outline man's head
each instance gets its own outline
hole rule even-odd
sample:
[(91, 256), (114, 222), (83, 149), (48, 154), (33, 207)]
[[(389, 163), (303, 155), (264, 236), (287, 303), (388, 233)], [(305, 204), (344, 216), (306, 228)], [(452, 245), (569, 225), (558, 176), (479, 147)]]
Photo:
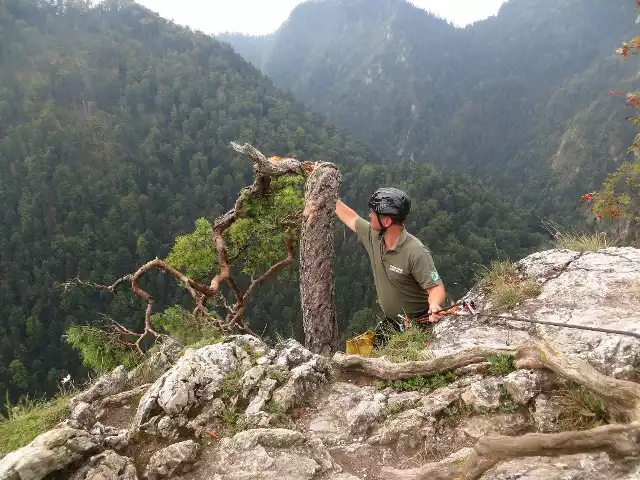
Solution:
[(411, 206), (411, 201), (407, 194), (400, 190), (395, 188), (382, 188), (374, 192), (368, 204), (371, 211), (370, 215), (371, 225), (374, 230), (383, 232), (393, 224), (397, 224), (402, 225), (410, 212)]

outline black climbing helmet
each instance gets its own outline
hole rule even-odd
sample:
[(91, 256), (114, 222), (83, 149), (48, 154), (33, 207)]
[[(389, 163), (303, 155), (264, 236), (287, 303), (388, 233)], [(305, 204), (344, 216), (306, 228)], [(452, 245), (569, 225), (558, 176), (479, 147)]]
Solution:
[(407, 217), (411, 208), (411, 201), (407, 194), (400, 190), (395, 188), (382, 188), (374, 192), (368, 204), (369, 208), (374, 211), (377, 215), (384, 215), (390, 217), (396, 221), (403, 222)]

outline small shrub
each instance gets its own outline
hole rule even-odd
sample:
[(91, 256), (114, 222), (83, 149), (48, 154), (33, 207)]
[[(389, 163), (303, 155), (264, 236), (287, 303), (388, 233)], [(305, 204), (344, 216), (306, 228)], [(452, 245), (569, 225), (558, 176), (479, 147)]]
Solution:
[(606, 248), (620, 246), (622, 242), (614, 236), (609, 235), (605, 232), (597, 232), (593, 233), (581, 231), (569, 231), (552, 222), (543, 222), (543, 226), (553, 237), (553, 247), (560, 249), (565, 249), (580, 252), (597, 251)]
[(404, 409), (403, 408), (402, 404), (398, 403), (392, 403), (394, 404), (387, 405), (383, 411), (383, 415), (384, 417), (388, 417), (396, 414), (402, 411)]
[(269, 400), (264, 406), (263, 410), (271, 416), (270, 425), (277, 427), (288, 427), (292, 426), (292, 421), (282, 406), (273, 400)]
[(480, 286), (494, 306), (499, 309), (512, 309), (525, 300), (537, 296), (541, 291), (540, 285), (534, 280), (521, 278), (514, 264), (504, 261), (492, 262), (485, 275), (480, 281)]
[(600, 233), (590, 234), (565, 234), (556, 238), (555, 243), (556, 248), (570, 250), (580, 252), (596, 251), (614, 246), (616, 246), (616, 242), (608, 239), (605, 232)]
[(283, 369), (274, 369), (269, 371), (267, 375), (268, 378), (275, 380), (280, 384), (282, 384), (286, 381), (288, 373), (288, 369), (285, 367), (281, 368)]
[(391, 385), (394, 389), (401, 391), (417, 391), (425, 389), (432, 390), (445, 387), (454, 381), (458, 378), (456, 374), (452, 372), (449, 372), (445, 374), (436, 374), (432, 376), (425, 377), (421, 376), (403, 380), (397, 380), (392, 382)]
[(47, 401), (42, 400), (38, 401), (25, 398), (15, 405), (6, 402), (7, 413), (6, 418), (0, 417), (0, 457), (26, 445), (39, 435), (51, 429), (69, 414), (68, 402), (72, 395), (71, 393), (58, 396), (51, 400)]
[(241, 380), (243, 375), (241, 370), (237, 369), (230, 373), (225, 376), (222, 382), (220, 398), (224, 400), (229, 400), (233, 398), (241, 388)]
[(474, 413), (473, 407), (464, 403), (463, 399), (458, 399), (448, 407), (444, 409), (442, 413), (442, 417), (447, 423), (452, 424), (456, 423), (462, 419), (471, 415)]
[(490, 364), (489, 369), (490, 373), (494, 375), (505, 375), (514, 371), (515, 371), (514, 358), (512, 355), (504, 354), (500, 354), (491, 357), (488, 359)]
[(387, 389), (388, 384), (386, 381), (382, 380), (376, 380), (373, 385), (376, 390), (384, 390), (386, 387)]

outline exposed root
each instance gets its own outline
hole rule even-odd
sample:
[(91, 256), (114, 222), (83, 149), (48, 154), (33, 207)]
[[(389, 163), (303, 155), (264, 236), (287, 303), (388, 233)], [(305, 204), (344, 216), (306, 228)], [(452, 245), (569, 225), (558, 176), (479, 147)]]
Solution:
[(626, 425), (608, 425), (585, 431), (575, 431), (550, 434), (533, 433), (518, 437), (500, 436), (480, 438), (469, 454), (463, 457), (453, 457), (439, 462), (427, 464), (418, 468), (406, 470), (398, 470), (387, 468), (382, 468), (383, 478), (398, 480), (476, 480), (499, 463), (515, 458), (541, 456), (554, 456), (603, 451), (612, 456), (627, 457), (640, 455), (640, 423)]
[(475, 347), (458, 353), (424, 361), (414, 361), (402, 363), (394, 363), (382, 358), (363, 357), (356, 355), (346, 355), (340, 351), (334, 355), (332, 360), (335, 366), (342, 370), (348, 370), (360, 372), (372, 377), (388, 380), (399, 380), (422, 376), (427, 376), (454, 370), (468, 365), (485, 362), (490, 357), (501, 354), (516, 355), (516, 349), (499, 349), (487, 347)]
[(503, 350), (481, 347), (477, 347), (428, 361), (395, 364), (379, 358), (366, 358), (338, 353), (333, 357), (333, 363), (342, 370), (355, 370), (374, 377), (391, 380), (430, 375), (456, 369), (462, 366), (485, 361), (489, 357), (500, 353), (515, 355), (517, 368), (545, 368), (594, 392), (613, 404), (624, 409), (633, 423), (609, 425), (583, 431), (572, 431), (553, 434), (529, 434), (518, 437), (498, 436), (481, 438), (467, 455), (454, 456), (437, 463), (431, 463), (418, 468), (406, 470), (383, 469), (384, 478), (403, 480), (416, 479), (442, 480), (447, 479), (471, 480), (480, 478), (485, 472), (501, 462), (518, 457), (551, 456), (604, 451), (617, 457), (640, 456), (640, 385), (633, 382), (611, 378), (600, 373), (585, 361), (570, 358), (556, 351), (545, 343), (538, 342), (510, 350)]

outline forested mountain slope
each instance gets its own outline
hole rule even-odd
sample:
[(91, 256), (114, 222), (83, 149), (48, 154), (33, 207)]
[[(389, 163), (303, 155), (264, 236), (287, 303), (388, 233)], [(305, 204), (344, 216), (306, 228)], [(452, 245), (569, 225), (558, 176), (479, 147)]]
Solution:
[(625, 119), (624, 98), (609, 98), (608, 90), (625, 90), (635, 75), (635, 68), (614, 57), (614, 51), (623, 39), (629, 38), (634, 30), (633, 2), (612, 2), (605, 0), (508, 0), (497, 15), (460, 30), (403, 0), (329, 0), (299, 4), (285, 23), (271, 36), (220, 35), (280, 85), (339, 125), (372, 143), (388, 160), (410, 159), (485, 177), (502, 191), (520, 195), (523, 204), (536, 205), (541, 215), (566, 213), (571, 216), (577, 194), (597, 184), (627, 157), (625, 153), (635, 131)]
[[(229, 149), (229, 141), (249, 142), (268, 154), (334, 161), (343, 168), (343, 197), (363, 213), (369, 194), (381, 184), (392, 183), (407, 188), (416, 201), (410, 228), (430, 245), (454, 296), (473, 283), (472, 272), (495, 257), (521, 257), (540, 243), (536, 219), (471, 178), (443, 174), (424, 164), (384, 165), (379, 154), (310, 111), (222, 43), (166, 21), (131, 1), (109, 0), (92, 6), (82, 1), (3, 0), (0, 4), (0, 323), (0, 398), (53, 392), (66, 372), (76, 375), (81, 369), (79, 357), (63, 340), (68, 326), (99, 321), (103, 313), (127, 325), (139, 325), (144, 314), (141, 300), (131, 294), (113, 295), (74, 288), (65, 293), (62, 283), (77, 276), (98, 283), (109, 283), (150, 259), (167, 256), (177, 236), (193, 231), (196, 218), (213, 218), (230, 208), (238, 193), (251, 179), (250, 164)], [(267, 335), (297, 335), (301, 331), (297, 281), (295, 271), (258, 289), (248, 317), (254, 330)], [(361, 247), (337, 228), (337, 280), (340, 325), (344, 330), (355, 312), (374, 305), (369, 266)], [(188, 295), (168, 277), (152, 273), (142, 284), (155, 298), (155, 312), (178, 302), (190, 306)]]

